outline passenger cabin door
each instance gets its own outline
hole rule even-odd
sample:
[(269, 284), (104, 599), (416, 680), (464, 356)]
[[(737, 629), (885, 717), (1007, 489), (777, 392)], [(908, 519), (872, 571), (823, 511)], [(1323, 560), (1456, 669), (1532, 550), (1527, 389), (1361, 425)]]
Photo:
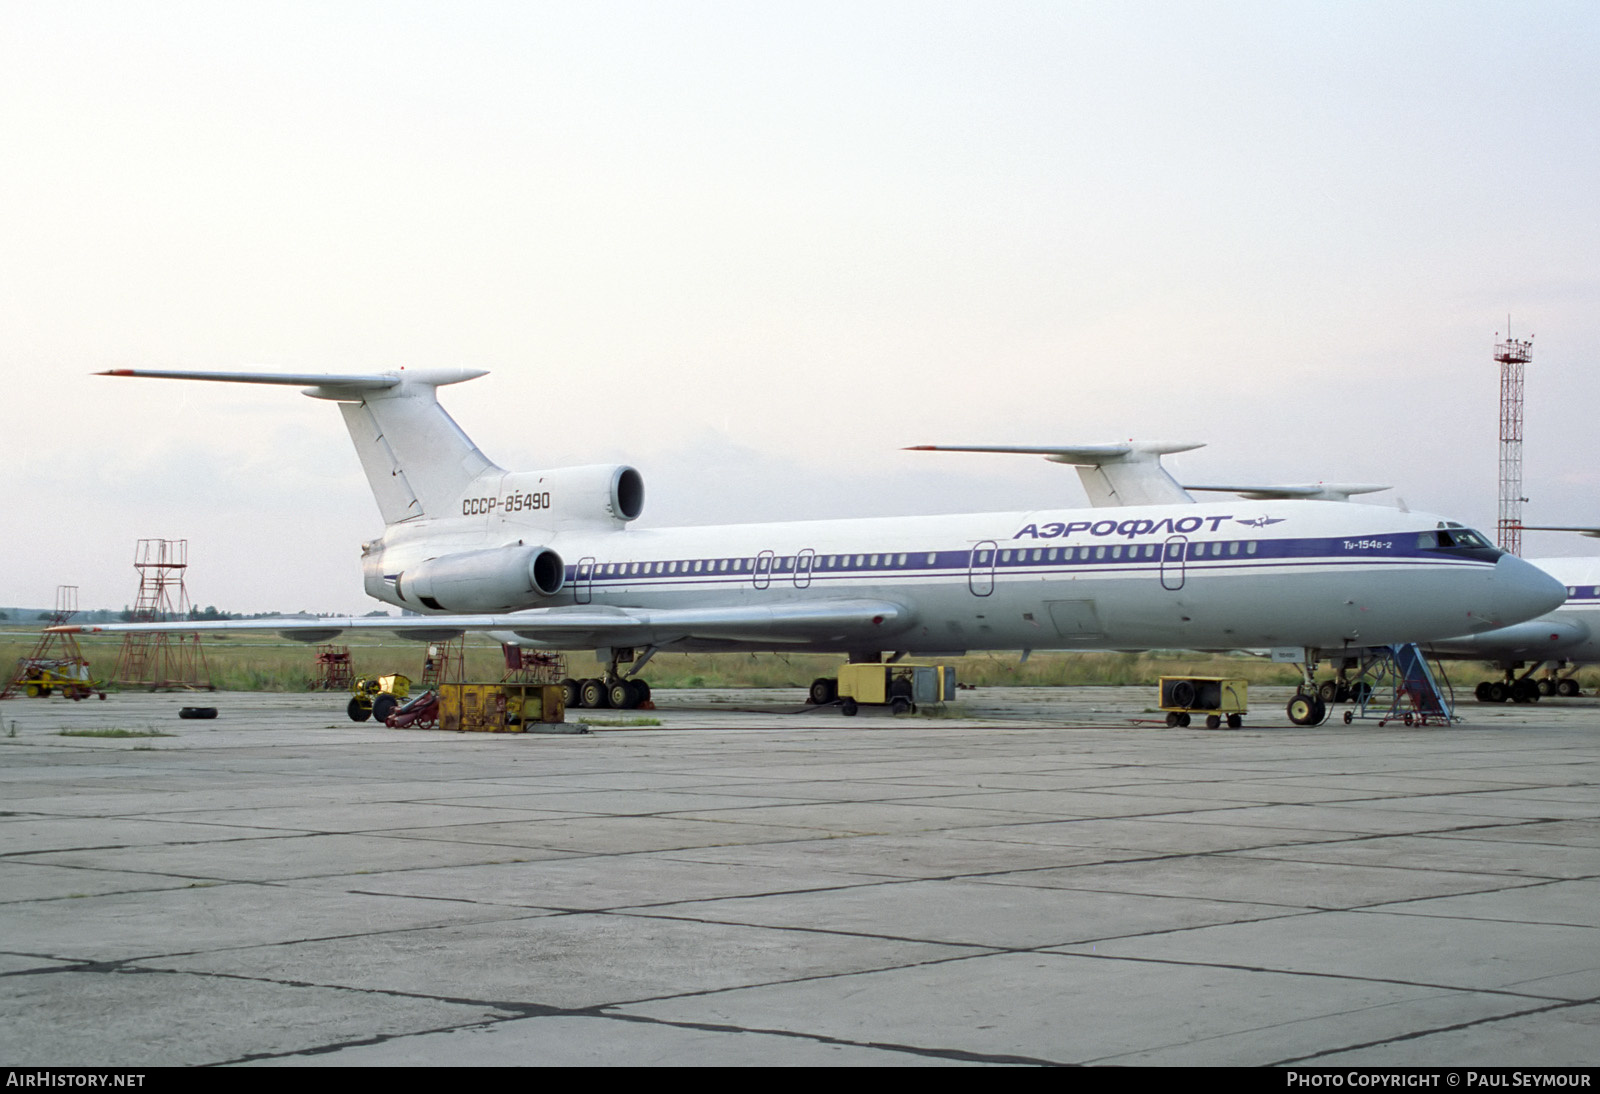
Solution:
[(816, 555), (813, 549), (808, 548), (801, 551), (796, 557), (793, 575), (793, 581), (796, 588), (807, 588), (811, 582), (812, 572)]
[(591, 602), (592, 594), (592, 583), (596, 560), (592, 555), (580, 559), (576, 565), (573, 589), (575, 602), (579, 604), (586, 604)]
[(757, 556), (752, 576), (754, 588), (765, 589), (770, 585), (775, 555), (772, 550), (764, 550)]
[(994, 589), (995, 571), (997, 556), (997, 545), (995, 541), (982, 541), (973, 547), (969, 560), (969, 588), (973, 595), (983, 597), (991, 595)]
[(1163, 545), (1160, 572), (1160, 579), (1163, 588), (1172, 591), (1180, 590), (1184, 586), (1186, 557), (1188, 542), (1185, 536), (1176, 535), (1167, 539)]

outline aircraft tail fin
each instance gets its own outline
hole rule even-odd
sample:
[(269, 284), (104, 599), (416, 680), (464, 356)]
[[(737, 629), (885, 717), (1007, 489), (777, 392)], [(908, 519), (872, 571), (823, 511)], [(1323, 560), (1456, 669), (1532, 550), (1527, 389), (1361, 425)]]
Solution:
[(211, 372), (117, 369), (103, 375), (298, 386), (310, 397), (337, 401), (385, 524), (393, 524), (421, 517), (451, 515), (467, 486), (485, 473), (500, 470), (477, 447), (437, 401), (436, 388), (486, 375), (485, 371), (460, 369), (397, 370), (379, 374), (306, 374)]

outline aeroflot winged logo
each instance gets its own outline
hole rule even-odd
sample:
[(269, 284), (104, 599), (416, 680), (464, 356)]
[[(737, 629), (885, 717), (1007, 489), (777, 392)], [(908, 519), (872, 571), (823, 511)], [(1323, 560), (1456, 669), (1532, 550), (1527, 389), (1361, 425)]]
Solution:
[(1257, 528), (1263, 528), (1272, 524), (1280, 523), (1288, 518), (1271, 518), (1263, 516), (1248, 520), (1240, 518), (1235, 518), (1237, 523)]

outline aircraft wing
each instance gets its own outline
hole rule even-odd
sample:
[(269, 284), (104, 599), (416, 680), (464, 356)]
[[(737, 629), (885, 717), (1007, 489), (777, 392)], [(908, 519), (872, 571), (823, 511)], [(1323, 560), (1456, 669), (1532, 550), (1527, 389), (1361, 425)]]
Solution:
[(667, 645), (688, 640), (707, 642), (764, 642), (801, 645), (860, 637), (868, 640), (895, 635), (913, 623), (912, 612), (896, 602), (871, 600), (825, 600), (801, 603), (660, 609), (569, 606), (502, 614), (383, 617), (322, 617), (68, 625), (47, 629), (53, 632), (82, 634), (158, 632), (205, 633), (269, 632), (303, 642), (324, 642), (345, 631), (387, 632), (421, 641), (442, 641), (466, 632), (507, 632), (530, 644), (555, 649), (597, 648), (606, 646)]
[(1346, 501), (1353, 495), (1383, 491), (1391, 488), (1387, 485), (1363, 483), (1316, 483), (1312, 484), (1266, 485), (1210, 485), (1184, 484), (1185, 490), (1235, 493), (1252, 500), (1315, 500)]

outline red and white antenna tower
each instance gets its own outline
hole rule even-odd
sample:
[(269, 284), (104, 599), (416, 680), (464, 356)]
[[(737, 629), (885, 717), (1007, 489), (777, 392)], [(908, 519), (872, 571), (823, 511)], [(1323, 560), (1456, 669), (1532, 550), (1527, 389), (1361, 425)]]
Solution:
[[(198, 633), (180, 634), (131, 632), (125, 635), (113, 679), (120, 683), (157, 689), (176, 688), (213, 690)], [(188, 617), (192, 608), (186, 590), (187, 540), (143, 539), (137, 541), (134, 565), (140, 575), (140, 587), (133, 613), (133, 622), (165, 622)]]
[(1525, 366), (1531, 362), (1532, 339), (1518, 340), (1510, 335), (1510, 316), (1505, 340), (1495, 342), (1494, 358), (1500, 367), (1500, 425), (1498, 543), (1503, 550), (1516, 555), (1521, 555), (1522, 523), (1522, 504), (1529, 499), (1522, 496), (1522, 457)]

